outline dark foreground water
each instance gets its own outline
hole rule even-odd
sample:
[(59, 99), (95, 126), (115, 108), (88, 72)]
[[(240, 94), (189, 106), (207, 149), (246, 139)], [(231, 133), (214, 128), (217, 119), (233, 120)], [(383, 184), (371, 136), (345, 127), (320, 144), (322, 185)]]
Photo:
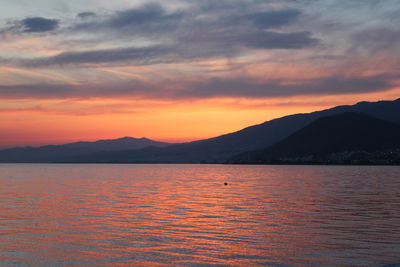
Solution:
[(169, 165), (58, 165), (2, 164), (0, 168), (0, 266), (31, 266), (141, 266), (145, 265), (156, 266), (379, 266), (400, 263), (400, 167), (280, 166)]

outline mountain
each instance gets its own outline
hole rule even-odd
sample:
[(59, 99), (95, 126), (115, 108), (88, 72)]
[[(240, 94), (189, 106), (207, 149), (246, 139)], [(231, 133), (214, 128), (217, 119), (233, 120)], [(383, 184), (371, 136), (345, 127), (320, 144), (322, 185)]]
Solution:
[(151, 146), (158, 147), (163, 147), (171, 144), (151, 140), (146, 138), (141, 138), (123, 137), (123, 138), (107, 140), (100, 140), (93, 142), (78, 142), (61, 145), (51, 145), (39, 147), (23, 147), (0, 150), (0, 162), (54, 162), (76, 157), (79, 155), (88, 154), (104, 151), (117, 151), (129, 149), (133, 149), (133, 150)]
[(298, 114), (287, 116), (269, 121), (243, 129), (239, 131), (208, 139), (187, 143), (166, 145), (148, 144), (138, 147), (121, 146), (117, 149), (96, 149), (95, 151), (88, 149), (72, 149), (62, 146), (48, 146), (40, 148), (26, 148), (12, 149), (0, 151), (0, 162), (103, 162), (126, 163), (189, 163), (212, 162), (225, 162), (233, 156), (243, 152), (262, 149), (266, 148), (280, 141), (319, 118), (350, 111), (364, 113), (389, 122), (395, 122), (400, 123), (400, 99), (393, 101), (363, 102), (350, 106), (340, 106), (325, 110), (306, 114)]
[[(346, 162), (343, 160), (357, 160), (357, 162), (372, 162), (397, 159), (400, 164), (400, 124), (384, 121), (362, 113), (347, 112), (339, 114), (320, 118), (281, 141), (265, 149), (261, 150), (243, 153), (232, 158), (230, 162), (237, 163), (305, 163), (320, 162), (329, 163)], [(390, 153), (396, 153), (396, 157), (385, 157)]]
[(189, 163), (212, 162), (224, 162), (233, 156), (242, 152), (266, 148), (278, 142), (304, 127), (319, 118), (326, 116), (347, 112), (358, 112), (367, 114), (386, 121), (400, 123), (400, 99), (394, 101), (362, 102), (352, 106), (339, 106), (331, 109), (305, 114), (297, 114), (284, 117), (246, 128), (236, 132), (209, 139), (202, 140), (189, 143), (171, 145), (166, 147), (159, 148), (153, 147), (144, 148), (139, 150), (130, 150), (110, 152), (101, 152), (69, 159), (68, 162), (121, 162), (144, 163)]

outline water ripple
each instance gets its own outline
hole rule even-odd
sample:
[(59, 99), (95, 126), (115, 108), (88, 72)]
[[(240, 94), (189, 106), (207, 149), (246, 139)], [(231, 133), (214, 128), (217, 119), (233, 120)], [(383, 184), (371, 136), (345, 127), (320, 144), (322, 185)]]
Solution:
[(160, 165), (61, 165), (1, 164), (0, 172), (0, 265), (37, 266), (206, 266), (370, 266), (398, 267), (400, 260), (400, 167), (282, 166)]

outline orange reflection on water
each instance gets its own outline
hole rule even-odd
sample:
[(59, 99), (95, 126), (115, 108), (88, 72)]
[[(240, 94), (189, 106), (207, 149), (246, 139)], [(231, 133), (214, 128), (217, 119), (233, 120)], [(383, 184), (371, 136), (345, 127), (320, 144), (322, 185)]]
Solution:
[[(351, 265), (357, 256), (357, 251), (374, 255), (373, 261), (377, 263), (390, 262), (395, 256), (387, 249), (399, 236), (388, 229), (399, 221), (399, 216), (387, 211), (386, 224), (381, 223), (382, 214), (377, 212), (376, 205), (365, 205), (366, 201), (375, 201), (384, 196), (398, 205), (398, 184), (394, 178), (400, 169), (390, 169), (386, 174), (387, 184), (392, 188), (370, 186), (374, 181), (361, 183), (367, 174), (373, 177), (377, 174), (371, 169), (364, 170), (323, 167), (275, 166), (147, 165), (28, 165), (2, 165), (0, 177), (1, 184), (0, 259), (7, 263), (22, 263), (44, 265), (103, 265), (116, 266), (149, 265), (156, 266), (173, 265), (217, 264), (238, 266), (269, 265)], [(374, 231), (359, 231), (360, 221), (366, 218), (374, 224)], [(379, 235), (384, 235), (387, 243), (370, 243)], [(350, 200), (356, 191), (360, 193), (352, 206)], [(341, 175), (350, 181), (345, 183), (334, 175)], [(364, 217), (354, 214), (355, 210), (366, 213)]]

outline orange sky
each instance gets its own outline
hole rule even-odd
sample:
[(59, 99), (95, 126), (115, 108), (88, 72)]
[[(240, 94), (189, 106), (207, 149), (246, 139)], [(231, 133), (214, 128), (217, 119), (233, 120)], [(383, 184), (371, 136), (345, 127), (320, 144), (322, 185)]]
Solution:
[[(231, 132), (278, 117), (295, 113), (309, 112), (331, 107), (342, 104), (353, 104), (361, 100), (395, 99), (400, 90), (388, 91), (385, 96), (375, 94), (363, 95), (351, 95), (344, 97), (321, 96), (290, 99), (256, 100), (220, 99), (204, 101), (189, 101), (181, 103), (150, 103), (144, 107), (135, 110), (135, 104), (124, 101), (117, 102), (113, 100), (92, 101), (72, 104), (60, 102), (46, 101), (41, 103), (26, 101), (18, 101), (19, 108), (3, 109), (0, 113), (0, 120), (2, 127), (0, 135), (2, 147), (30, 145), (58, 144), (82, 140), (92, 140), (116, 138), (125, 136), (144, 137), (169, 142), (182, 142), (196, 140), (215, 136)], [(8, 100), (3, 102), (12, 106), (18, 106)], [(35, 108), (23, 108), (32, 104), (36, 105)]]
[(366, 0), (367, 5), (355, 4), (340, 0), (333, 6), (327, 1), (305, 4), (300, 1), (271, 1), (267, 3), (245, 0), (237, 0), (237, 6), (220, 3), (180, 0), (167, 3), (156, 1), (144, 4), (140, 1), (117, 1), (108, 4), (90, 0), (84, 3), (62, 0), (60, 5), (48, 0), (42, 0), (35, 8), (23, 6), (15, 1), (6, 1), (0, 15), (0, 148), (27, 145), (57, 144), (82, 140), (112, 139), (125, 136), (142, 137), (171, 142), (182, 142), (217, 136), (285, 115), (314, 111), (345, 104), (354, 104), (360, 101), (394, 100), (400, 97), (399, 63), (398, 59), (400, 32), (392, 26), (400, 19), (392, 14), (400, 6), (392, 1), (382, 3)]

